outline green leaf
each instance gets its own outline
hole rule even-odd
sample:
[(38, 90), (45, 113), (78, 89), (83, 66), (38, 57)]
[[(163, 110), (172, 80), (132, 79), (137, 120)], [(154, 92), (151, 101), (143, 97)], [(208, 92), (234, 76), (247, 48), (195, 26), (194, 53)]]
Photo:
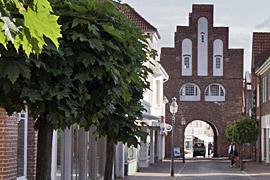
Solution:
[(73, 42), (77, 40), (79, 37), (80, 41), (87, 41), (88, 41), (88, 40), (85, 35), (81, 33), (74, 32), (72, 33), (73, 35), (71, 37), (73, 41)]
[(88, 11), (85, 7), (77, 5), (74, 3), (69, 2), (69, 7), (74, 10), (80, 13), (86, 13)]
[(14, 40), (16, 36), (19, 31), (19, 29), (15, 24), (11, 17), (5, 10), (2, 6), (1, 4), (0, 6), (0, 19), (5, 23), (1, 26), (2, 28), (2, 30), (4, 30), (6, 36), (10, 38), (9, 39), (13, 42), (11, 43), (14, 43)]
[(96, 37), (100, 38), (100, 35), (98, 27), (96, 25), (92, 24), (90, 25), (89, 23), (88, 28), (89, 32), (92, 32)]
[(82, 27), (84, 24), (89, 24), (89, 21), (82, 19), (74, 18), (76, 19), (73, 19), (72, 27), (70, 28), (73, 28), (77, 26), (79, 23)]
[(90, 76), (88, 74), (82, 73), (78, 73), (80, 74), (75, 75), (74, 79), (77, 80), (78, 80), (82, 83), (84, 83), (89, 80), (91, 80)]
[(20, 61), (13, 60), (7, 59), (2, 59), (4, 58), (0, 59), (0, 76), (3, 78), (7, 77), (10, 81), (14, 84), (18, 77), (21, 75), (26, 78), (29, 79), (30, 79), (30, 72), (29, 66), (27, 63)]
[(40, 53), (42, 48), (45, 43), (43, 35), (44, 36), (48, 37), (54, 43), (57, 48), (58, 46), (58, 41), (57, 39), (61, 37), (60, 28), (61, 26), (57, 24), (57, 22), (58, 16), (51, 14), (51, 9), (45, 5), (48, 5), (47, 0), (34, 0), (32, 4), (29, 5), (27, 11), (24, 9), (20, 9), (19, 11), (24, 17), (25, 23), (25, 27), (28, 28), (31, 36), (31, 40), (30, 43), (34, 43), (35, 49), (35, 53)]
[(70, 67), (66, 67), (62, 69), (62, 73), (68, 76), (69, 77), (70, 77), (73, 71)]
[(88, 41), (90, 45), (90, 47), (94, 49), (95, 48), (99, 51), (103, 51), (104, 50), (103, 43), (101, 40), (97, 39), (92, 39)]
[(122, 35), (121, 34), (117, 29), (116, 31), (113, 25), (102, 25), (102, 26), (106, 32), (117, 38), (118, 40), (123, 41)]
[[(0, 32), (0, 42), (5, 48), (6, 50), (7, 48), (7, 38), (4, 33)], [(0, 21), (0, 29), (2, 29), (2, 27), (4, 24), (4, 23)]]

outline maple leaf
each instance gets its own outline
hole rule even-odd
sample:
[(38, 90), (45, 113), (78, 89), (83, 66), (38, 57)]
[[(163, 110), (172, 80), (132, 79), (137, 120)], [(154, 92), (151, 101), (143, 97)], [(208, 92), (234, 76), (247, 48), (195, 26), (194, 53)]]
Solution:
[(1, 75), (4, 79), (7, 76), (9, 80), (13, 83), (16, 81), (20, 74), (24, 77), (28, 79), (30, 78), (30, 72), (29, 65), (26, 63), (22, 61), (8, 59), (2, 58), (0, 62), (0, 67)]
[[(61, 27), (57, 22), (58, 16), (51, 14), (52, 10), (47, 0), (34, 0), (33, 3), (28, 6), (27, 10), (22, 8), (19, 9), (19, 12), (24, 16), (25, 26), (29, 31), (31, 38), (29, 43), (31, 44), (34, 51), (34, 53), (40, 53), (42, 49), (44, 44), (45, 44), (44, 37), (45, 36), (50, 39), (54, 43), (57, 48), (59, 44), (57, 39), (61, 37), (60, 28)], [(21, 5), (17, 3), (17, 8)], [(24, 38), (21, 40), (30, 40)], [(22, 43), (23, 46), (28, 44)]]

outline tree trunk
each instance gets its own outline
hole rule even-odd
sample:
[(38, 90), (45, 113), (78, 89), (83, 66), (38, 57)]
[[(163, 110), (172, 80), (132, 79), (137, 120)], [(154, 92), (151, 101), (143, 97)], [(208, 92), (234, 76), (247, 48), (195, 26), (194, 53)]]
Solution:
[(39, 119), (40, 123), (38, 134), (37, 156), (36, 178), (36, 180), (50, 180), (51, 178), (51, 163), (52, 147), (52, 143), (53, 127), (51, 124), (46, 121), (46, 119)]
[(106, 161), (104, 175), (104, 180), (112, 180), (112, 173), (113, 165), (114, 149), (114, 144), (111, 138), (107, 136), (106, 147)]
[(243, 170), (243, 144), (238, 145), (240, 146), (240, 153), (239, 151), (240, 157), (240, 170)]

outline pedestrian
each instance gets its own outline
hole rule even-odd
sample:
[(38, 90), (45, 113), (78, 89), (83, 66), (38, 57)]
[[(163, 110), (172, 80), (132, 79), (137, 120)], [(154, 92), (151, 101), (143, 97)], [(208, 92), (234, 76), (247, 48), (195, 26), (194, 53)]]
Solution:
[(209, 142), (208, 145), (208, 155), (212, 154), (213, 150), (212, 151), (213, 146), (211, 142)]
[(233, 167), (235, 160), (234, 160), (235, 146), (233, 142), (232, 141), (229, 147), (228, 152), (230, 157), (231, 163), (230, 167)]

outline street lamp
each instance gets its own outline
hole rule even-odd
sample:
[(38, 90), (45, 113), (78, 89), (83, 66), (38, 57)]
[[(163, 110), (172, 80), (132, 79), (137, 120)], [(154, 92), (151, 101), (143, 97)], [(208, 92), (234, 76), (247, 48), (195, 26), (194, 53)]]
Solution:
[(185, 144), (184, 140), (185, 130), (184, 125), (185, 127), (186, 121), (186, 120), (184, 116), (182, 116), (181, 119), (181, 124), (183, 128), (182, 132), (183, 130), (183, 140), (182, 138), (183, 142), (183, 149), (182, 147), (183, 151), (183, 163), (185, 163), (185, 154), (184, 150)]
[(171, 112), (173, 116), (172, 117), (172, 131), (171, 146), (171, 176), (174, 176), (174, 132), (175, 118), (175, 114), (176, 114), (178, 110), (178, 106), (176, 100), (176, 99), (174, 96), (172, 99), (172, 102), (170, 106), (170, 112)]

